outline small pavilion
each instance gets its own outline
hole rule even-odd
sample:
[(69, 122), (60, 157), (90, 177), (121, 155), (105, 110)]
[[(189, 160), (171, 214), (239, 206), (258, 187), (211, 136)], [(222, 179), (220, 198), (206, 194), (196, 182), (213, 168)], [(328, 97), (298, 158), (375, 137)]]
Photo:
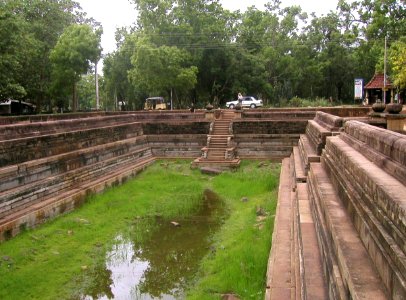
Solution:
[(383, 103), (384, 97), (384, 91), (386, 94), (386, 103), (393, 102), (394, 97), (395, 93), (395, 89), (388, 77), (386, 79), (386, 83), (384, 87), (384, 74), (380, 73), (376, 73), (370, 81), (364, 86), (366, 100), (368, 99), (367, 103), (370, 104), (376, 103), (379, 98)]

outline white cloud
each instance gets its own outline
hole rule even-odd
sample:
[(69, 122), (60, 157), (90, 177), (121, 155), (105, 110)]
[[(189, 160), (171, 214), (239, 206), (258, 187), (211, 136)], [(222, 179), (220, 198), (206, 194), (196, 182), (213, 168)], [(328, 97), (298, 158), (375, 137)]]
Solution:
[(102, 45), (103, 49), (103, 53), (108, 53), (114, 51), (116, 47), (115, 44), (115, 34), (116, 28), (133, 25), (137, 18), (137, 12), (135, 9), (135, 5), (126, 0), (103, 1), (97, 0), (80, 0), (79, 2), (84, 11), (87, 12), (88, 16), (93, 18), (102, 24), (103, 28)]

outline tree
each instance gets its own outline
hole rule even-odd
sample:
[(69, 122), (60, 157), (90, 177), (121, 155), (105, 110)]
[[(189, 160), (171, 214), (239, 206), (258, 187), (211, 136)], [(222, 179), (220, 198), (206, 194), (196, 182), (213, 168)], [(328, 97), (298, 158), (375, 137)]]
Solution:
[(104, 59), (104, 66), (103, 70), (105, 81), (104, 87), (109, 99), (112, 99), (109, 104), (111, 106), (117, 108), (118, 106), (118, 102), (123, 101), (133, 108), (142, 109), (144, 104), (144, 99), (148, 96), (148, 92), (139, 88), (130, 81), (128, 77), (128, 73), (133, 67), (131, 63), (131, 57), (136, 46), (136, 36), (131, 35), (126, 29), (122, 28), (116, 31), (116, 38), (118, 50), (113, 53), (107, 55)]
[[(7, 34), (9, 38), (19, 42), (19, 50), (15, 52), (9, 53), (13, 60), (18, 61), (20, 56), (24, 58), (19, 62), (20, 68), (19, 72), (20, 76), (17, 80), (16, 84), (24, 89), (24, 97), (37, 105), (37, 109), (41, 111), (41, 106), (45, 103), (49, 103), (50, 96), (51, 64), (49, 60), (49, 56), (51, 49), (53, 49), (59, 37), (67, 26), (76, 22), (81, 22), (85, 20), (83, 15), (77, 2), (70, 0), (54, 0), (50, 1), (34, 0), (29, 1), (20, 0), (1, 1), (0, 10), (1, 11), (12, 16), (14, 20), (18, 20), (18, 30), (10, 30), (15, 27), (2, 28), (1, 32)], [(19, 94), (13, 94), (14, 99)], [(27, 44), (27, 38), (31, 41)]]
[(140, 39), (137, 44), (137, 47), (132, 58), (133, 69), (129, 71), (130, 80), (136, 85), (153, 93), (160, 94), (164, 92), (169, 96), (172, 91), (175, 95), (179, 106), (182, 106), (182, 97), (196, 85), (197, 66), (189, 66), (188, 62), (190, 58), (187, 52), (172, 46), (165, 46), (157, 47), (152, 44), (146, 39)]
[(80, 80), (80, 76), (86, 73), (90, 68), (91, 63), (97, 61), (101, 55), (100, 38), (101, 32), (94, 32), (90, 25), (79, 25), (75, 24), (66, 28), (66, 29), (59, 39), (55, 47), (51, 52), (50, 58), (53, 65), (53, 75), (54, 89), (71, 89), (72, 101), (72, 107), (73, 111), (77, 111), (76, 83)]
[(392, 76), (394, 85), (401, 89), (406, 89), (406, 42), (403, 40), (399, 40), (391, 45), (389, 59), (392, 68)]
[[(30, 35), (26, 33), (26, 24), (21, 17), (1, 9), (0, 12), (0, 102), (11, 98), (20, 99), (26, 96), (27, 92), (22, 82), (23, 78), (24, 62), (28, 55), (28, 51), (34, 44), (34, 42)], [(0, 8), (4, 8), (4, 4), (0, 4)]]
[[(91, 73), (87, 73), (89, 74), (82, 75), (77, 85), (77, 90), (78, 106), (80, 110), (89, 110), (92, 108), (96, 107), (95, 84), (95, 75)], [(101, 79), (100, 77), (99, 80)]]

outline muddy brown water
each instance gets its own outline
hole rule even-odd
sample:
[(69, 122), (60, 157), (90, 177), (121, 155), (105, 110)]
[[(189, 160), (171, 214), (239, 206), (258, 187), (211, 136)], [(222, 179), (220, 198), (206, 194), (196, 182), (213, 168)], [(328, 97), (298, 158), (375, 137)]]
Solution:
[[(91, 280), (92, 283), (83, 299), (183, 299), (187, 287), (192, 281), (197, 272), (201, 259), (212, 250), (213, 252), (211, 238), (221, 225), (226, 215), (226, 211), (221, 200), (213, 191), (206, 189), (203, 194), (201, 205), (196, 214), (187, 218), (173, 220), (157, 219), (158, 224), (148, 239), (140, 243), (124, 239), (121, 235), (117, 235), (115, 246), (105, 255), (105, 260)], [(180, 225), (175, 227), (170, 221), (176, 221)]]

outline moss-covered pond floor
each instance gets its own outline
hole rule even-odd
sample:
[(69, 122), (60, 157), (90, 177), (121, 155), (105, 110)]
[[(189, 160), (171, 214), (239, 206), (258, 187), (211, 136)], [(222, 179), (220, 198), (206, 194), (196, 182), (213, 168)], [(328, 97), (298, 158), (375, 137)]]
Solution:
[(39, 228), (27, 231), (7, 242), (0, 244), (0, 299), (190, 299), (219, 299), (224, 293), (232, 293), (243, 299), (261, 299), (265, 290), (265, 280), (266, 266), (271, 243), (280, 165), (269, 162), (245, 161), (237, 172), (229, 172), (213, 177), (189, 168), (189, 161), (159, 161), (134, 179), (121, 186), (110, 189), (102, 195), (92, 196), (84, 206), (71, 213), (50, 221)]

